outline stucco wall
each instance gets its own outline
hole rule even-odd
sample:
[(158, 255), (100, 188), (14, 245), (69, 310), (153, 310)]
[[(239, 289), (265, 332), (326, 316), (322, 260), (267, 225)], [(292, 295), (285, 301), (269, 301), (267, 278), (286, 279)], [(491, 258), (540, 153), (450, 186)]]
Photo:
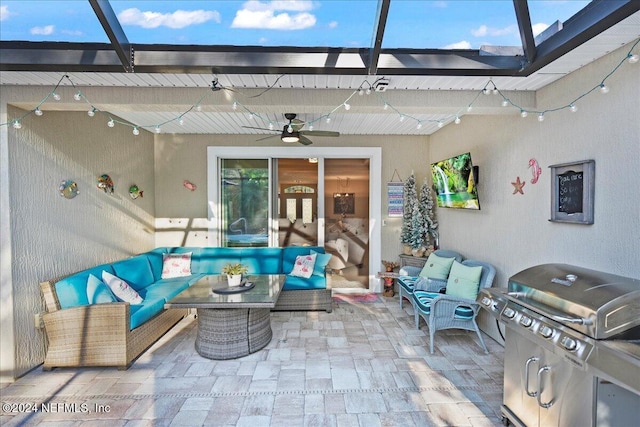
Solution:
[[(530, 266), (551, 262), (566, 263), (640, 279), (640, 187), (637, 180), (640, 167), (640, 82), (638, 65), (626, 63), (606, 81), (612, 90), (606, 96), (596, 91), (577, 102), (579, 109), (575, 114), (567, 110), (546, 114), (544, 122), (538, 122), (537, 117), (466, 116), (459, 125), (447, 127), (431, 136), (430, 157), (435, 160), (470, 151), (474, 162), (480, 169), (479, 196), (482, 211), (437, 209), (442, 247), (459, 250), (466, 258), (480, 259), (493, 263), (499, 271), (494, 285), (505, 288), (510, 275)], [(595, 159), (595, 224), (584, 225), (550, 222), (551, 185), (549, 165), (587, 159)], [(599, 83), (625, 56), (629, 48), (625, 47), (537, 92), (537, 109), (542, 110), (567, 104)], [(532, 172), (527, 166), (530, 158), (537, 159), (542, 169), (542, 174), (537, 184), (531, 184)], [(511, 184), (518, 176), (525, 181), (524, 194), (512, 194), (514, 189)], [(495, 329), (495, 324), (482, 317), (483, 327)]]
[[(89, 118), (86, 113), (71, 113), (47, 111), (42, 117), (30, 116), (25, 119), (21, 130), (8, 129), (8, 166), (10, 215), (10, 266), (3, 264), (3, 269), (10, 267), (12, 282), (2, 282), (3, 292), (12, 293), (12, 299), (2, 301), (2, 378), (20, 375), (42, 362), (44, 354), (43, 332), (34, 328), (34, 315), (42, 311), (39, 282), (148, 250), (154, 246), (154, 203), (153, 135), (145, 131), (135, 138), (129, 128), (121, 125), (110, 129), (99, 117)], [(69, 201), (59, 195), (58, 188), (62, 179), (72, 179), (78, 183), (80, 194)], [(96, 187), (96, 178), (103, 173), (109, 174), (115, 182), (115, 193), (109, 196)], [(144, 197), (133, 201), (128, 194), (128, 187), (134, 183), (144, 190)], [(8, 118), (20, 116), (25, 111), (9, 106)], [(3, 88), (3, 95), (13, 96), (19, 88)], [(11, 314), (10, 305), (14, 313), (13, 319), (4, 316)]]

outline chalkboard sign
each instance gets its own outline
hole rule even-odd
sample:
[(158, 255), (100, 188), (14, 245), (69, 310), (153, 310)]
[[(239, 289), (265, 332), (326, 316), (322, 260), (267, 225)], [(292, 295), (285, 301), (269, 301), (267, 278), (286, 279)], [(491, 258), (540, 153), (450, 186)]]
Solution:
[(550, 220), (556, 222), (564, 222), (584, 224), (593, 224), (594, 170), (595, 172), (595, 163), (592, 159), (587, 161), (568, 163), (550, 166), (552, 173), (552, 197), (551, 216)]

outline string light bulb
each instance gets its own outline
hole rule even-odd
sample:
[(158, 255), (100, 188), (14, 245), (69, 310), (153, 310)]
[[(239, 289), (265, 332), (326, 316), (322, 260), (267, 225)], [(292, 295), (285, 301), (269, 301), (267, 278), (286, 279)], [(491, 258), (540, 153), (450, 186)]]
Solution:
[(633, 64), (637, 63), (640, 59), (640, 56), (637, 54), (633, 54), (629, 53), (628, 56), (628, 62)]
[(108, 127), (113, 128), (115, 124), (114, 120), (112, 119), (110, 119), (107, 124)]
[(58, 94), (54, 92), (53, 92), (52, 96), (55, 101), (59, 101), (61, 98), (62, 97)]
[(202, 110), (202, 106), (199, 104), (197, 104), (195, 108), (197, 112), (201, 112)]
[(155, 128), (155, 132), (156, 134), (160, 134), (161, 133), (161, 129), (160, 126), (156, 126)]
[(233, 111), (237, 110), (238, 105), (237, 101), (234, 101), (232, 105), (232, 110), (235, 110)]
[(74, 97), (74, 100), (79, 101), (82, 99), (82, 95), (81, 92), (77, 92), (73, 97)]
[(454, 122), (456, 124), (460, 124), (461, 120), (459, 116), (456, 116)]
[(539, 122), (545, 121), (544, 120), (544, 113), (540, 113), (538, 116), (538, 118), (537, 118)]
[(87, 114), (89, 117), (93, 117), (95, 116), (96, 108), (93, 108), (87, 112)]
[(328, 114), (326, 118), (326, 122), (328, 125), (331, 121), (331, 118)]
[(416, 127), (417, 130), (418, 128), (418, 130), (422, 128), (423, 124), (422, 126), (422, 122), (419, 121)]
[(313, 124), (309, 124), (309, 131), (313, 131), (314, 127)]
[(273, 122), (269, 122), (268, 128), (270, 129), (268, 130), (274, 130), (274, 126)]
[(43, 111), (38, 108), (37, 107), (34, 111), (34, 114), (37, 116), (41, 116), (43, 115)]
[(345, 102), (344, 103), (344, 109), (348, 111), (349, 110), (351, 109), (351, 105), (349, 103)]
[(509, 101), (507, 99), (503, 99), (501, 104), (503, 107), (507, 107), (509, 105)]
[(570, 104), (569, 109), (571, 112), (576, 112), (578, 111), (578, 107), (574, 104), (572, 104), (574, 103)]
[(289, 124), (287, 128), (287, 132), (290, 133), (294, 132), (293, 131), (293, 128), (291, 124)]
[(180, 126), (183, 126), (184, 124), (184, 119), (182, 116), (180, 117), (178, 122)]
[(609, 93), (609, 87), (607, 86), (603, 83), (601, 83), (600, 88), (601, 89), (599, 89), (602, 94), (606, 94)]
[(137, 126), (135, 127), (134, 127), (132, 132), (133, 134), (133, 135), (137, 136), (139, 135), (139, 131)]
[(405, 118), (405, 115), (403, 114), (401, 114), (399, 118), (400, 122), (404, 122)]
[(439, 120), (437, 124), (438, 128), (442, 128), (444, 126), (444, 122), (441, 120)]
[(521, 110), (520, 114), (522, 118), (526, 118), (528, 115), (527, 111), (521, 109)]
[(22, 126), (19, 120), (15, 120), (12, 125), (14, 129), (21, 129), (22, 127)]

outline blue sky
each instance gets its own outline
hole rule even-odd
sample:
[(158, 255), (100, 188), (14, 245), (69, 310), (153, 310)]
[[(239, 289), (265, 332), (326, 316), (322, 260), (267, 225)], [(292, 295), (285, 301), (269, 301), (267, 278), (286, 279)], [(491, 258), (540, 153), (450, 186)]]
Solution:
[[(120, 20), (129, 40), (134, 43), (169, 44), (364, 47), (371, 45), (377, 0), (219, 1), (134, 1), (112, 0), (111, 4)], [(477, 1), (456, 0), (440, 1), (392, 0), (383, 45), (388, 48), (452, 48), (477, 49), (482, 45), (520, 46), (520, 39), (511, 0)], [(24, 1), (0, 1), (0, 40), (91, 42), (109, 42), (88, 2), (84, 0), (52, 1)], [(557, 20), (564, 21), (586, 5), (588, 1), (537, 0), (528, 2), (535, 34)]]

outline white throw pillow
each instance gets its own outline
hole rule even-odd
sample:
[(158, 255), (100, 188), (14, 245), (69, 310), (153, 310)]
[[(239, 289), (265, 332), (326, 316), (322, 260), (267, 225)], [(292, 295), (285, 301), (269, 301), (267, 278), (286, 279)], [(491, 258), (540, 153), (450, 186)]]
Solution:
[(102, 278), (104, 283), (107, 284), (115, 296), (121, 301), (128, 302), (131, 304), (141, 304), (143, 301), (142, 297), (132, 288), (128, 284), (128, 283), (114, 275), (104, 271), (102, 273)]
[(167, 253), (163, 254), (163, 267), (161, 277), (163, 279), (188, 276), (191, 275), (191, 260), (192, 252), (188, 252), (184, 253), (177, 253), (169, 254)]
[(297, 256), (293, 269), (289, 275), (294, 276), (305, 278), (310, 278), (313, 273), (315, 263), (317, 255), (317, 253), (313, 253), (313, 254)]

